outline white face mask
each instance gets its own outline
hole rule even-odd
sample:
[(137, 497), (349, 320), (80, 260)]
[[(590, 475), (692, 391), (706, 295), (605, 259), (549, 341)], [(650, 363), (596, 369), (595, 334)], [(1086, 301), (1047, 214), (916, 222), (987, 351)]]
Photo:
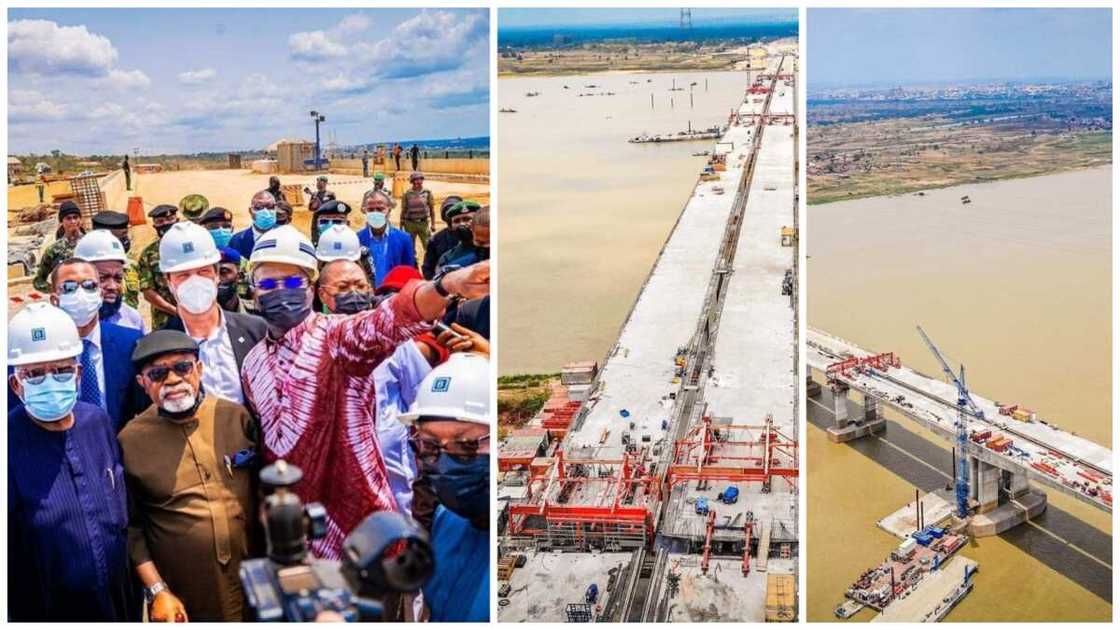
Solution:
[(387, 217), (385, 213), (374, 211), (366, 212), (366, 221), (369, 226), (374, 229), (380, 229), (386, 226), (387, 221)]
[(58, 299), (60, 308), (67, 313), (78, 327), (87, 325), (96, 317), (102, 303), (102, 298), (99, 290), (87, 291), (79, 287), (76, 291), (68, 294), (59, 295)]
[(217, 284), (212, 280), (195, 274), (180, 284), (175, 292), (178, 302), (187, 312), (198, 315), (205, 313), (212, 307), (216, 300), (218, 291)]

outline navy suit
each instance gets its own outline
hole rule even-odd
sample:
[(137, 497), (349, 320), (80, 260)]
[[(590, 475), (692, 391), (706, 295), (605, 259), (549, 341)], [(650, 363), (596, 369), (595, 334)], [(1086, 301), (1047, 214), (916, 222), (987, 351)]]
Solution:
[[(99, 325), (100, 329), (100, 344), (105, 381), (104, 386), (105, 393), (102, 407), (107, 413), (111, 421), (114, 434), (120, 431), (128, 421), (151, 405), (150, 399), (136, 381), (136, 373), (131, 357), (136, 344), (143, 335), (140, 331), (102, 321)], [(22, 404), (9, 383), (8, 396), (9, 411)], [(12, 374), (14, 370), (9, 366), (8, 375)]]
[(244, 259), (248, 259), (251, 255), (255, 242), (255, 237), (252, 226), (234, 234), (229, 241), (228, 246), (236, 250)]

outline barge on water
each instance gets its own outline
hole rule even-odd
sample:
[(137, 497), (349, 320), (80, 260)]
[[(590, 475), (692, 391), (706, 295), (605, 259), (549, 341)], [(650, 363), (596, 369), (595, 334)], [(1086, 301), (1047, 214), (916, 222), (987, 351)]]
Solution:
[(653, 135), (645, 134), (629, 139), (628, 142), (637, 144), (644, 143), (656, 143), (688, 141), (720, 139), (726, 130), (719, 126), (714, 126), (707, 129), (701, 130), (690, 130), (677, 132), (676, 134), (655, 134)]

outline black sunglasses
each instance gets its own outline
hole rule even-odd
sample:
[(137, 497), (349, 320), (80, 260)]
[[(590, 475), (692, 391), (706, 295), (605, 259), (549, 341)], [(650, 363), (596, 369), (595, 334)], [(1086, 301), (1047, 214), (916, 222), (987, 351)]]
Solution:
[(99, 290), (99, 285), (97, 281), (93, 280), (85, 280), (80, 282), (73, 280), (66, 280), (61, 283), (60, 288), (60, 293), (63, 295), (68, 295), (77, 291), (79, 287), (88, 292), (94, 292)]
[(175, 363), (168, 367), (161, 366), (153, 367), (145, 371), (146, 377), (154, 382), (164, 382), (172, 370), (180, 377), (185, 377), (193, 371), (195, 367), (195, 361), (184, 360)]
[(490, 439), (489, 434), (475, 439), (458, 439), (447, 442), (442, 442), (417, 436), (412, 436), (408, 439), (410, 445), (419, 460), (426, 463), (435, 463), (442, 451), (462, 463), (466, 460), (476, 457), (481, 449)]

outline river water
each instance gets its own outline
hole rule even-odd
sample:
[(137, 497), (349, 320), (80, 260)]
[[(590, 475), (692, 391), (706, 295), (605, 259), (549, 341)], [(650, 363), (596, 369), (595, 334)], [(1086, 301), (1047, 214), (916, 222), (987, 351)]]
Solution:
[[(712, 141), (630, 145), (626, 139), (645, 133), (665, 133), (726, 123), (730, 111), (741, 102), (748, 79), (746, 72), (673, 73), (608, 73), (580, 76), (505, 78), (498, 81), (498, 107), (515, 109), (518, 113), (499, 113), (496, 157), (501, 193), (501, 219), (499, 229), (500, 346), (499, 367), (502, 374), (558, 371), (565, 362), (601, 359), (609, 349), (683, 206), (707, 158), (690, 154), (712, 149)], [(614, 96), (581, 96), (577, 94), (615, 92)]]
[[(808, 323), (873, 350), (899, 352), (902, 361), (929, 375), (940, 371), (913, 326), (920, 323), (951, 361), (966, 363), (969, 386), (986, 396), (1026, 405), (1057, 425), (1102, 444), (1111, 444), (1111, 167), (959, 187), (913, 195), (873, 198), (808, 207), (806, 223)], [(845, 589), (863, 570), (886, 556), (898, 541), (877, 528), (874, 522), (913, 499), (912, 483), (872, 460), (873, 448), (830, 444), (820, 427), (807, 428), (807, 618), (828, 622)], [(1006, 536), (980, 539), (960, 552), (981, 564), (973, 592), (946, 618), (951, 621), (1005, 621), (1110, 620), (1110, 570), (1035, 529)], [(1110, 566), (1111, 516), (1051, 491), (1050, 508), (1042, 524), (1064, 538), (1097, 541), (1095, 554)], [(904, 427), (944, 448), (949, 445), (904, 421)], [(853, 619), (870, 619), (866, 611)]]

